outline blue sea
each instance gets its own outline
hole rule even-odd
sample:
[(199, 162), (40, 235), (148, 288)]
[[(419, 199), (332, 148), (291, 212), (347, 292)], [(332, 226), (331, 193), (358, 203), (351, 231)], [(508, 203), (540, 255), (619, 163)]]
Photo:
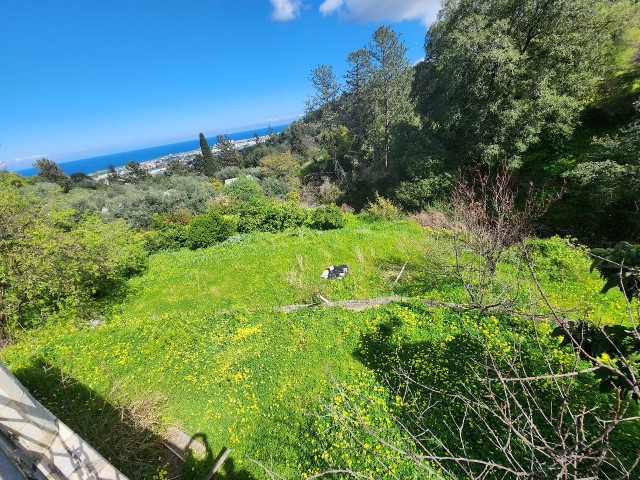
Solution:
[[(191, 141), (182, 142), (152, 147), (136, 150), (77, 160), (65, 162), (59, 164), (63, 171), (68, 175), (79, 172), (90, 173), (107, 169), (108, 165), (113, 165), (117, 167), (123, 166), (130, 161), (142, 162), (151, 160), (171, 154), (180, 153), (195, 150), (200, 148), (198, 138)], [(255, 132), (261, 136), (268, 134), (269, 128), (261, 128), (253, 130), (228, 134), (228, 137), (233, 140), (239, 140), (251, 138)], [(15, 171), (25, 176), (36, 175), (37, 171), (34, 167)], [(287, 125), (272, 126), (273, 133), (278, 133), (284, 130)], [(215, 137), (211, 138), (207, 138), (209, 145), (213, 145), (217, 142)]]

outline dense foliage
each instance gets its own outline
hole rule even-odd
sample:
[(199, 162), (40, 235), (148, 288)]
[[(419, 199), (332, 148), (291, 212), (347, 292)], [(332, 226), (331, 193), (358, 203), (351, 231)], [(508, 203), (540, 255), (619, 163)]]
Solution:
[(196, 216), (192, 219), (186, 227), (186, 245), (192, 249), (205, 248), (225, 240), (235, 232), (236, 226), (232, 219), (225, 218), (219, 213), (215, 211), (210, 212)]
[[(421, 384), (452, 395), (473, 388), (486, 393), (486, 386), (476, 377), (484, 363), (485, 340), (502, 361), (522, 357), (529, 374), (547, 371), (538, 342), (553, 354), (557, 366), (575, 362), (570, 349), (559, 350), (548, 323), (539, 321), (535, 332), (528, 321), (507, 316), (427, 308), (418, 304), (392, 305), (356, 313), (340, 309), (302, 310), (288, 314), (272, 310), (277, 305), (312, 302), (317, 291), (331, 300), (361, 298), (423, 292), (431, 298), (462, 299), (463, 287), (446, 278), (433, 251), (424, 252), (424, 245), (444, 244), (440, 233), (409, 222), (380, 223), (361, 220), (339, 230), (290, 234), (254, 234), (195, 252), (184, 250), (152, 256), (148, 272), (129, 282), (138, 293), (96, 330), (71, 322), (70, 329), (46, 324), (2, 351), (0, 356), (50, 409), (85, 426), (104, 409), (112, 412), (114, 382), (122, 386), (118, 399), (162, 398), (158, 407), (164, 421), (159, 431), (177, 422), (190, 432), (202, 433), (212, 452), (231, 447), (235, 471), (265, 479), (264, 472), (246, 459), (255, 459), (291, 478), (339, 466), (377, 477), (385, 477), (380, 457), (403, 478), (419, 469), (383, 445), (376, 446), (371, 431), (386, 432), (385, 438), (415, 454), (415, 444), (397, 421), (408, 419), (421, 405), (396, 390), (397, 378), (392, 375), (400, 359)], [(607, 322), (614, 321), (626, 307), (621, 292), (598, 293), (602, 283), (595, 272), (589, 275), (589, 259), (559, 239), (535, 241), (534, 249), (541, 282), (561, 309), (579, 303)], [(582, 405), (605, 413), (610, 397), (597, 390), (598, 378), (584, 376), (565, 400), (578, 410)], [(499, 458), (477, 416), (465, 428), (465, 448), (481, 458)], [(450, 400), (429, 411), (424, 423), (443, 436), (449, 431), (446, 422), (453, 411), (463, 416), (464, 404)], [(635, 425), (611, 438), (617, 449), (632, 456), (639, 437)], [(327, 282), (318, 276), (327, 264), (348, 262), (353, 272), (342, 281)], [(509, 257), (500, 273), (505, 285), (517, 283), (518, 270)], [(192, 479), (204, 476), (216, 458), (208, 457), (192, 462)], [(88, 442), (104, 445), (104, 430), (84, 428)], [(540, 398), (556, 402), (548, 381), (535, 386)], [(139, 439), (145, 430), (125, 431), (116, 427), (114, 438)], [(113, 456), (125, 473), (137, 472), (124, 455)], [(406, 260), (409, 268), (394, 288), (392, 281)], [(457, 453), (463, 452), (453, 436), (446, 436)], [(94, 402), (68, 402), (77, 394)], [(359, 412), (366, 423), (343, 423), (356, 420)], [(522, 291), (523, 301), (532, 292)]]
[(65, 309), (82, 316), (95, 314), (95, 301), (101, 298), (114, 296), (123, 291), (127, 277), (144, 269), (146, 255), (141, 240), (125, 222), (117, 221), (107, 224), (92, 215), (76, 216), (73, 210), (56, 208), (21, 190), (24, 180), (12, 174), (0, 173), (0, 209), (3, 213), (0, 217), (0, 327), (6, 336), (14, 326), (40, 322), (49, 315)]
[[(639, 196), (640, 121), (638, 115), (638, 11), (635, 2), (598, 0), (447, 0), (425, 39), (425, 59), (412, 67), (400, 35), (387, 26), (376, 28), (368, 44), (348, 55), (344, 80), (327, 64), (310, 72), (314, 91), (303, 119), (239, 152), (228, 137), (219, 135), (215, 154), (200, 133), (201, 152), (190, 161), (174, 161), (155, 177), (135, 161), (119, 171), (111, 165), (103, 183), (83, 174), (65, 175), (56, 163), (42, 158), (33, 180), (0, 171), (0, 341), (15, 340), (0, 351), (0, 357), (62, 419), (74, 419), (89, 439), (133, 477), (163, 476), (158, 460), (161, 432), (178, 423), (206, 443), (207, 456), (188, 460), (185, 477), (204, 478), (222, 447), (234, 451), (224, 473), (231, 478), (264, 477), (263, 471), (245, 459), (252, 458), (292, 478), (330, 470), (367, 478), (632, 478), (637, 472), (640, 331), (637, 327), (640, 255), (635, 242), (640, 231)], [(428, 299), (355, 312), (341, 309), (304, 309), (285, 314), (274, 306), (394, 296)], [(561, 199), (543, 219), (548, 232), (574, 233), (612, 247), (588, 251), (563, 238), (527, 239), (552, 197), (514, 186), (544, 184)], [(151, 423), (125, 422), (134, 406), (150, 400)], [(319, 276), (328, 265), (349, 264), (348, 277), (330, 282)], [(417, 211), (421, 225), (404, 219), (406, 211)], [(123, 455), (130, 447), (142, 455)]]

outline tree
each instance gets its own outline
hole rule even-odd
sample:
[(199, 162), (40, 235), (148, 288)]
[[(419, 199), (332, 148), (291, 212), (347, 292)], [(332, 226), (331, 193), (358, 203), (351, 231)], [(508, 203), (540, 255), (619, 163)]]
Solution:
[(183, 176), (188, 174), (189, 170), (185, 164), (176, 159), (173, 159), (168, 162), (165, 169), (165, 174), (168, 178), (173, 175), (178, 175)]
[(349, 68), (345, 76), (346, 90), (345, 100), (347, 105), (343, 123), (355, 134), (361, 146), (366, 142), (372, 119), (373, 113), (373, 106), (371, 102), (371, 84), (373, 73), (372, 69), (370, 52), (366, 48), (362, 48), (349, 54), (347, 60)]
[(123, 179), (125, 183), (139, 183), (143, 182), (152, 178), (151, 174), (138, 162), (134, 161), (129, 161), (125, 166), (125, 170), (123, 175)]
[(202, 160), (201, 165), (200, 162), (193, 162), (196, 167), (201, 166), (201, 170), (199, 172), (209, 177), (213, 176), (221, 167), (219, 162), (214, 156), (208, 143), (203, 133), (199, 133), (199, 138)]
[(329, 65), (320, 65), (312, 70), (310, 80), (315, 90), (315, 94), (310, 97), (307, 102), (307, 112), (320, 111), (321, 125), (323, 137), (323, 142), (328, 151), (334, 166), (336, 176), (341, 181), (344, 177), (344, 172), (338, 161), (335, 134), (337, 126), (338, 116), (338, 99), (340, 95), (341, 88), (333, 71), (333, 67)]
[(409, 95), (411, 83), (409, 64), (405, 56), (407, 49), (397, 33), (387, 26), (377, 28), (367, 49), (371, 60), (373, 80), (373, 93), (379, 117), (376, 122), (380, 124), (381, 138), (377, 143), (381, 144), (382, 155), (386, 169), (388, 166), (392, 132), (391, 131), (394, 124), (398, 123), (401, 118), (406, 116), (411, 112), (412, 108), (409, 102)]
[(64, 192), (68, 192), (73, 187), (73, 182), (69, 176), (65, 173), (63, 171), (57, 163), (46, 158), (37, 159), (33, 165), (38, 171), (38, 178), (44, 181), (54, 183), (62, 187)]
[(262, 158), (259, 164), (260, 170), (264, 175), (279, 178), (290, 178), (294, 176), (300, 167), (299, 163), (294, 158), (290, 152), (284, 152), (284, 153), (273, 155), (268, 155)]
[(465, 162), (484, 162), (495, 165), (506, 161), (516, 166), (523, 152), (544, 137), (553, 140), (566, 138), (578, 123), (578, 117), (599, 78), (612, 66), (616, 41), (629, 22), (619, 13), (629, 6), (629, 2), (611, 2), (607, 0), (550, 0), (535, 2), (516, 0), (446, 0), (443, 5), (439, 18), (429, 29), (425, 44), (426, 60), (418, 64), (414, 90), (420, 112), (433, 142), (438, 142), (451, 166)]
[(107, 182), (111, 185), (118, 183), (122, 181), (119, 174), (118, 173), (115, 166), (113, 164), (109, 164), (107, 168), (108, 173), (107, 174)]
[(80, 188), (95, 189), (98, 187), (94, 179), (88, 175), (82, 172), (78, 172), (70, 175), (70, 178), (75, 186)]
[(297, 154), (303, 157), (306, 157), (308, 152), (308, 147), (305, 140), (305, 136), (301, 126), (300, 122), (294, 122), (288, 127), (288, 131), (290, 135), (289, 142), (291, 149), (291, 153)]
[(226, 134), (217, 136), (217, 145), (219, 152), (220, 161), (224, 167), (233, 166), (240, 168), (244, 167), (244, 160), (241, 153), (236, 150), (234, 142)]

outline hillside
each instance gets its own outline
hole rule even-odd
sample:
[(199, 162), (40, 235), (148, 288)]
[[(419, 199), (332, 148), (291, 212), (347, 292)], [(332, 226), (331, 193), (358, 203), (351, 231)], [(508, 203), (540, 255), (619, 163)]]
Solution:
[[(80, 172), (69, 176), (52, 159), (36, 159), (37, 176), (28, 178), (0, 170), (0, 358), (37, 398), (131, 478), (202, 480), (223, 450), (232, 449), (220, 477), (231, 479), (296, 478), (437, 479), (588, 478), (633, 479), (640, 470), (640, 261), (640, 185), (640, 7), (635, 1), (581, 0), (543, 2), (459, 0), (445, 3), (425, 36), (424, 59), (410, 62), (401, 34), (388, 25), (377, 26), (366, 44), (348, 55), (345, 70), (321, 63), (310, 72), (313, 89), (303, 118), (239, 151), (226, 136), (219, 136), (216, 156), (201, 132), (199, 153), (189, 162), (170, 161), (154, 176), (133, 160), (98, 181)], [(170, 428), (179, 427), (204, 446), (204, 453), (180, 461), (162, 444)], [(330, 281), (320, 276), (327, 266), (348, 264), (347, 277)], [(340, 301), (369, 299), (377, 306), (360, 311)]]
[[(452, 388), (467, 377), (465, 362), (456, 352), (474, 347), (464, 328), (490, 328), (502, 350), (511, 345), (517, 333), (528, 334), (530, 322), (506, 317), (428, 308), (417, 305), (391, 305), (358, 313), (339, 309), (305, 309), (286, 314), (271, 309), (278, 305), (313, 301), (316, 292), (332, 300), (370, 297), (402, 293), (434, 299), (464, 298), (459, 285), (442, 277), (442, 264), (430, 255), (447, 245), (445, 232), (421, 227), (411, 222), (382, 223), (352, 219), (345, 229), (326, 232), (301, 232), (252, 234), (203, 250), (166, 253), (153, 256), (147, 273), (130, 281), (132, 295), (96, 328), (78, 322), (52, 323), (23, 333), (17, 342), (0, 351), (1, 358), (48, 408), (75, 427), (129, 475), (150, 477), (160, 466), (150, 457), (140, 464), (133, 463), (116, 450), (127, 434), (130, 442), (160, 434), (169, 425), (178, 424), (207, 444), (213, 457), (223, 447), (232, 448), (232, 462), (227, 464), (228, 478), (264, 478), (263, 470), (248, 459), (256, 460), (291, 478), (317, 471), (334, 462), (352, 462), (375, 472), (374, 456), (356, 460), (345, 443), (342, 447), (311, 413), (320, 413), (318, 400), (331, 401), (335, 381), (354, 394), (372, 395), (380, 405), (393, 405), (395, 394), (382, 378), (391, 371), (396, 351), (413, 352), (411, 345), (426, 345), (419, 350), (423, 363), (411, 352), (410, 361), (424, 376), (433, 371)], [(537, 241), (540, 277), (559, 308), (590, 304), (592, 318), (619, 320), (625, 307), (621, 293), (598, 294), (601, 283), (596, 274), (588, 274), (588, 259), (558, 240)], [(105, 408), (117, 411), (117, 405), (145, 404), (160, 418), (150, 431), (126, 430), (104, 421)], [(343, 281), (326, 282), (318, 274), (329, 264), (343, 262), (352, 266), (352, 273)], [(192, 460), (193, 478), (198, 478), (213, 459)], [(504, 283), (517, 282), (509, 261), (500, 275)], [(404, 262), (409, 266), (394, 290), (392, 284)], [(393, 417), (383, 408), (377, 421)], [(395, 460), (398, 469), (410, 468)], [(538, 328), (550, 330), (544, 321)]]

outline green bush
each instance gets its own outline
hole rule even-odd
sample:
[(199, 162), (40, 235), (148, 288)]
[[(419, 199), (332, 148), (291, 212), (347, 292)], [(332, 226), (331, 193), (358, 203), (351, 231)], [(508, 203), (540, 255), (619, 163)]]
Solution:
[(154, 216), (152, 223), (153, 229), (145, 233), (145, 248), (151, 253), (167, 250), (177, 250), (183, 247), (187, 246), (187, 239), (188, 241), (186, 226), (192, 218), (188, 212), (179, 212)]
[(208, 211), (208, 204), (216, 195), (216, 190), (209, 180), (202, 177), (196, 177), (175, 175), (170, 177), (156, 176), (151, 180), (140, 183), (123, 185), (119, 184), (106, 186), (97, 190), (75, 189), (61, 199), (68, 206), (80, 212), (93, 213), (99, 213), (104, 220), (123, 219), (127, 221), (136, 228), (149, 228), (153, 222), (154, 215), (175, 211), (185, 211), (195, 215)]
[(267, 177), (262, 181), (262, 185), (264, 192), (267, 197), (285, 197), (290, 190), (289, 184), (284, 180), (279, 178), (271, 177)]
[(288, 229), (301, 227), (307, 219), (307, 211), (296, 203), (292, 202), (283, 203), (262, 199), (242, 203), (236, 208), (235, 212), (238, 216), (238, 230), (241, 232), (264, 231), (274, 233)]
[(346, 221), (344, 215), (340, 209), (340, 208), (334, 205), (330, 205), (317, 208), (310, 213), (307, 224), (310, 228), (322, 230), (325, 230), (341, 228), (345, 225)]
[(437, 175), (417, 180), (408, 181), (404, 181), (395, 189), (394, 194), (395, 198), (402, 208), (408, 211), (418, 211), (423, 210), (440, 200), (447, 197), (452, 185), (451, 175), (445, 174), (443, 175)]
[(189, 248), (195, 249), (208, 247), (224, 240), (231, 236), (236, 230), (236, 226), (233, 220), (226, 218), (216, 211), (212, 211), (205, 214), (199, 215), (193, 218), (186, 227), (186, 243)]
[(242, 169), (236, 166), (227, 166), (215, 173), (214, 177), (219, 180), (223, 182), (228, 179), (234, 178), (238, 177), (241, 173)]
[(296, 228), (303, 226), (307, 220), (309, 213), (306, 209), (301, 207), (297, 202), (286, 202), (278, 205), (279, 212), (281, 217), (281, 230)]
[(366, 208), (366, 215), (373, 220), (386, 221), (391, 221), (398, 220), (402, 215), (400, 208), (394, 203), (376, 193), (375, 200), (374, 202), (369, 202)]
[(245, 176), (239, 176), (236, 180), (229, 184), (224, 186), (222, 190), (225, 194), (239, 201), (244, 202), (255, 200), (264, 197), (263, 188), (254, 180)]
[(2, 293), (0, 297), (0, 338), (4, 327), (16, 324), (26, 325), (38, 322), (52, 314), (65, 310), (74, 315), (80, 315), (97, 307), (95, 300), (119, 295), (126, 290), (126, 280), (131, 276), (142, 271), (145, 267), (146, 255), (141, 239), (124, 221), (105, 222), (93, 216), (78, 216), (74, 210), (68, 209), (58, 210), (34, 196), (23, 193), (10, 182), (11, 177), (0, 176), (0, 212), (0, 231), (8, 241), (0, 242), (0, 282)]

